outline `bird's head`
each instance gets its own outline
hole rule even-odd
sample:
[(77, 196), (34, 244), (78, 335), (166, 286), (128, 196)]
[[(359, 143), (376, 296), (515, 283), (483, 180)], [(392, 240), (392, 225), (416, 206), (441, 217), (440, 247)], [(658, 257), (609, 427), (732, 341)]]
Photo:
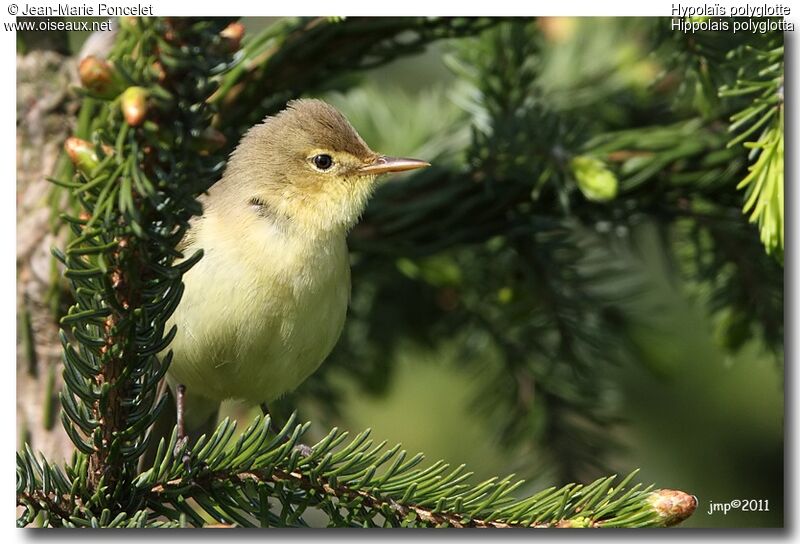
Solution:
[(333, 107), (320, 100), (304, 99), (290, 102), (286, 109), (249, 130), (232, 155), (224, 177), (211, 191), (223, 197), (231, 205), (246, 206), (249, 213), (259, 214), (277, 221), (287, 221), (292, 227), (313, 234), (322, 232), (345, 231), (354, 225), (363, 211), (374, 187), (376, 177), (384, 173), (397, 172), (429, 166), (427, 162), (411, 159), (388, 157), (372, 151), (343, 115)]

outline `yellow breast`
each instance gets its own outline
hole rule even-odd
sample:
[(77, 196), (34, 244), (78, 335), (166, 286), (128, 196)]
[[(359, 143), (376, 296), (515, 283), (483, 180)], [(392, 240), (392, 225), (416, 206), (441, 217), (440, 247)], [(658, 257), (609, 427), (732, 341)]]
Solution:
[(317, 368), (334, 347), (343, 327), (350, 293), (350, 273), (344, 233), (314, 240), (298, 237), (255, 215), (233, 229), (229, 219), (209, 216), (200, 225), (186, 254), (190, 256), (194, 249), (203, 248), (205, 257), (184, 276), (185, 292), (171, 322), (178, 325), (178, 333), (171, 345), (174, 357), (170, 370), (171, 382), (185, 384), (190, 395), (219, 401), (229, 398), (241, 398), (253, 403), (267, 402), (295, 388)]

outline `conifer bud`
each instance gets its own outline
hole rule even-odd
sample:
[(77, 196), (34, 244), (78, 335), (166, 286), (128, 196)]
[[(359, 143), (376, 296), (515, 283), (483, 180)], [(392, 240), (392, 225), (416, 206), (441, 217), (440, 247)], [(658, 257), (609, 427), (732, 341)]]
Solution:
[(220, 32), (220, 36), (228, 51), (233, 52), (237, 51), (240, 48), (241, 42), (245, 32), (244, 26), (239, 22), (233, 22)]
[(697, 507), (697, 498), (682, 491), (671, 489), (660, 489), (653, 492), (647, 499), (652, 508), (661, 517), (661, 525), (666, 527), (678, 524), (692, 515)]
[(591, 518), (580, 516), (572, 519), (562, 520), (558, 522), (555, 526), (558, 528), (588, 528), (593, 526)]
[(64, 149), (75, 166), (80, 171), (87, 174), (94, 170), (99, 163), (98, 158), (95, 152), (94, 147), (90, 142), (76, 137), (69, 137), (64, 144)]
[(163, 83), (166, 78), (166, 72), (162, 63), (158, 61), (154, 61), (151, 65), (151, 70), (153, 74), (156, 78), (159, 83)]
[(542, 32), (546, 40), (555, 44), (564, 43), (573, 37), (578, 28), (577, 18), (572, 17), (541, 17), (537, 19), (537, 25)]
[(121, 98), (121, 108), (126, 121), (130, 126), (138, 126), (143, 122), (146, 116), (148, 108), (147, 104), (148, 94), (147, 90), (141, 87), (134, 86), (126, 89)]
[(104, 98), (112, 98), (118, 94), (120, 90), (114, 69), (111, 63), (105, 60), (92, 56), (86, 56), (80, 63), (78, 69), (79, 78), (83, 86), (91, 92)]
[(138, 21), (137, 17), (133, 16), (123, 16), (119, 18), (119, 23), (121, 28), (127, 30), (131, 30), (135, 29), (138, 25)]
[(619, 182), (617, 178), (613, 172), (607, 168), (601, 160), (587, 156), (579, 156), (572, 159), (570, 166), (574, 175), (579, 189), (588, 200), (598, 202), (606, 202), (614, 199), (617, 195)]
[[(77, 137), (70, 137), (65, 141), (64, 148), (67, 154), (77, 169), (86, 174), (90, 174), (98, 165), (99, 161), (94, 145), (87, 141)], [(113, 154), (113, 148), (103, 143), (102, 148), (103, 152), (107, 155)]]

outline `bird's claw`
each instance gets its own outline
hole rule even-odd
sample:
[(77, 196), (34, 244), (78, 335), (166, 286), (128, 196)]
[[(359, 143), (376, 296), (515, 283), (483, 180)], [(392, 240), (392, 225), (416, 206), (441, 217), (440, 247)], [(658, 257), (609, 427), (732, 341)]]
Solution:
[(192, 452), (187, 448), (188, 437), (186, 435), (178, 437), (173, 452), (174, 457), (180, 457), (182, 463), (187, 473), (191, 473), (191, 466)]

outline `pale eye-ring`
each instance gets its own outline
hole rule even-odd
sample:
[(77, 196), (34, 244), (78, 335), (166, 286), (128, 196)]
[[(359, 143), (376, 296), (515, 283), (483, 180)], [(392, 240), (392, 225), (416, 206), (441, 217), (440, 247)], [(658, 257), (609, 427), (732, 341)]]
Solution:
[(315, 167), (320, 170), (328, 170), (333, 166), (334, 162), (331, 156), (327, 154), (318, 154), (313, 157), (312, 161)]

